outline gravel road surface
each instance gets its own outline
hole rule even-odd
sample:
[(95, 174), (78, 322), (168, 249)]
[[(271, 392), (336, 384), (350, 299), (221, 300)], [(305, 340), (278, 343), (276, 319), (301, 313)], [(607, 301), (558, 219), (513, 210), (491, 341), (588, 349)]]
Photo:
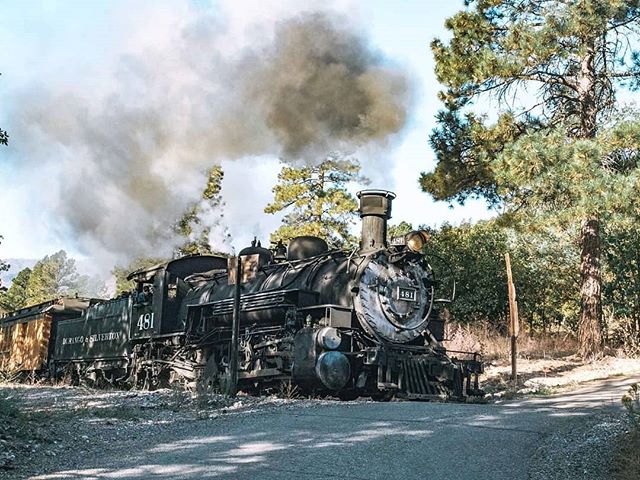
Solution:
[(77, 441), (72, 448), (46, 458), (39, 454), (19, 478), (46, 479), (162, 478), (169, 479), (219, 478), (224, 479), (392, 479), (538, 479), (607, 478), (607, 439), (625, 429), (619, 398), (636, 378), (614, 379), (597, 382), (565, 394), (489, 404), (451, 404), (400, 402), (298, 402), (260, 405), (252, 409), (193, 417), (179, 416), (162, 421), (162, 411), (153, 421), (119, 422), (97, 419), (80, 432), (70, 424), (68, 433)]

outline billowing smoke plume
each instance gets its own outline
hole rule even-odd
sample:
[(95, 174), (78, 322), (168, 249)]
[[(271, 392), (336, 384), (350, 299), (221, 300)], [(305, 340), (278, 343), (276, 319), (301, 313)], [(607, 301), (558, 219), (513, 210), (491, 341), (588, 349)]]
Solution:
[(273, 34), (255, 40), (254, 46), (230, 54), (219, 51), (223, 36), (218, 22), (210, 18), (195, 19), (178, 29), (169, 48), (149, 47), (121, 58), (108, 94), (93, 92), (28, 91), (16, 115), (18, 130), (12, 138), (27, 169), (44, 168), (52, 174), (42, 189), (44, 204), (88, 253), (99, 249), (119, 255), (120, 262), (138, 255), (167, 254), (175, 243), (170, 226), (202, 191), (205, 170), (220, 161), (260, 155), (274, 155), (292, 162), (317, 162), (331, 150), (355, 151), (361, 146), (385, 141), (404, 126), (411, 91), (402, 71), (393, 68), (370, 47), (366, 38), (339, 19), (325, 14), (304, 14), (278, 23)]

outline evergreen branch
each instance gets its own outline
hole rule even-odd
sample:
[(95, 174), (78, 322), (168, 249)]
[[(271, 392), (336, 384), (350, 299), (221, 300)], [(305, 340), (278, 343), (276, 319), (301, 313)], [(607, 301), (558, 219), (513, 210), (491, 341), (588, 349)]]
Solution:
[(595, 76), (598, 78), (640, 78), (640, 71), (636, 72), (632, 72), (628, 71), (626, 72), (610, 72), (598, 74)]
[(610, 22), (611, 28), (611, 29), (616, 30), (619, 28), (622, 28), (628, 26), (629, 24), (636, 23), (640, 20), (640, 12), (639, 12), (635, 15), (634, 15), (623, 21), (617, 22), (619, 23)]

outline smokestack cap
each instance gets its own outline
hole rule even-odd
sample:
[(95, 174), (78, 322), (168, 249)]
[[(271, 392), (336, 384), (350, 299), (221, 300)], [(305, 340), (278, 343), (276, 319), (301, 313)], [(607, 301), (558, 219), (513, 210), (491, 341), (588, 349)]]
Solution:
[(383, 190), (364, 190), (357, 193), (357, 195), (360, 200), (360, 207), (359, 212), (361, 217), (372, 215), (384, 217), (386, 219), (391, 218), (391, 201), (397, 197), (394, 192)]

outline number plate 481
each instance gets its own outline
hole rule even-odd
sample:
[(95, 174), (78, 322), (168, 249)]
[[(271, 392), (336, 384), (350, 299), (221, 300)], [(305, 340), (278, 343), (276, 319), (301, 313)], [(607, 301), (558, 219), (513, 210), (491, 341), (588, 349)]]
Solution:
[(396, 294), (398, 300), (402, 300), (414, 302), (417, 301), (417, 290), (413, 288), (402, 287), (398, 287)]
[(139, 331), (143, 331), (152, 330), (154, 327), (154, 313), (144, 313), (139, 316), (137, 323), (137, 327)]

